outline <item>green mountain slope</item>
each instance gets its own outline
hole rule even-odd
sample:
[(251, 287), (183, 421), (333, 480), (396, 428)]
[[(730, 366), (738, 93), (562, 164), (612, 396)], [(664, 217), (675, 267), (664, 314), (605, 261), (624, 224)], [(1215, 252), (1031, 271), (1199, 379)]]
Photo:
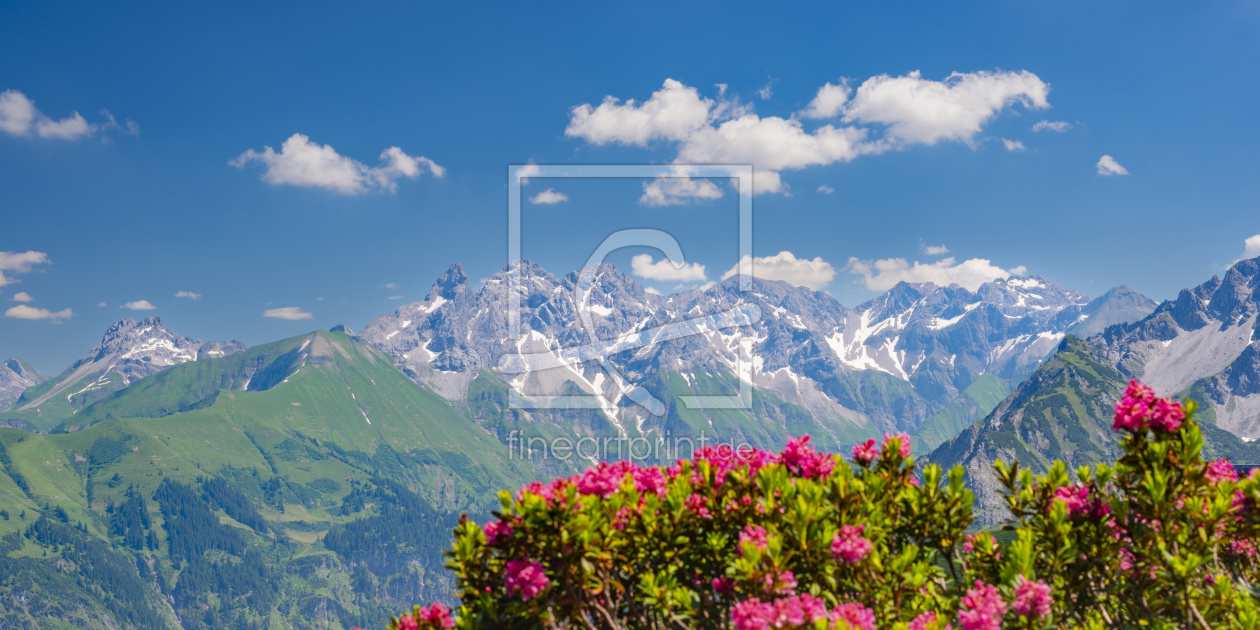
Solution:
[[(1037, 473), (1045, 472), (1053, 460), (1064, 460), (1071, 471), (1082, 465), (1112, 460), (1119, 454), (1118, 435), (1111, 428), (1114, 402), (1122, 395), (1129, 379), (1115, 370), (1101, 363), (1085, 343), (1069, 335), (1057, 352), (986, 417), (931, 452), (927, 459), (948, 468), (956, 464), (965, 467), (969, 485), (975, 493), (978, 525), (992, 525), (1001, 522), (1006, 515), (1001, 489), (991, 467), (995, 460), (1019, 461), (1022, 466)], [(1205, 457), (1231, 457), (1235, 463), (1260, 463), (1260, 446), (1250, 444), (1204, 421)]]
[(1011, 385), (1005, 380), (993, 374), (985, 374), (980, 376), (956, 398), (948, 403), (943, 409), (927, 419), (924, 423), (912, 436), (914, 453), (929, 453), (946, 441), (958, 435), (970, 425), (988, 415), (1011, 391)]
[[(346, 335), (322, 331), (253, 349), (245, 356), (189, 362), (144, 379), (82, 411), (87, 428), (69, 433), (38, 435), (10, 429), (0, 430), (0, 498), (5, 513), (0, 513), (0, 627), (177, 628), (369, 628), (410, 602), (449, 597), (449, 577), (441, 567), (441, 553), (459, 511), (482, 515), (493, 505), (495, 492), (536, 477), (536, 468), (513, 457), (496, 438), (396, 370), (388, 357)], [(238, 387), (249, 377), (249, 389), (214, 389), (220, 385)], [(271, 387), (252, 392), (260, 378)]]

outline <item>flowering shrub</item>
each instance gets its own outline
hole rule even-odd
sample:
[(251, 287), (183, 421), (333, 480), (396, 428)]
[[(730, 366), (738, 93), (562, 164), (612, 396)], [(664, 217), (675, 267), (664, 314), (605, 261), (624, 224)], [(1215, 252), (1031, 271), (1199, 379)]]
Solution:
[[(1005, 487), (1018, 538), (1002, 559), (985, 557), (968, 567), (983, 579), (1002, 580), (1014, 574), (1046, 576), (1053, 593), (1062, 599), (1049, 608), (1066, 625), (1086, 627), (1183, 627), (1187, 628), (1260, 627), (1256, 587), (1258, 579), (1256, 547), (1260, 526), (1255, 507), (1260, 499), (1260, 482), (1254, 477), (1240, 481), (1228, 460), (1202, 461), (1203, 436), (1193, 418), (1196, 405), (1159, 397), (1148, 387), (1133, 380), (1116, 406), (1113, 428), (1122, 435), (1123, 456), (1112, 466), (1081, 467), (1073, 481), (1061, 462), (1039, 478), (1015, 466), (995, 465)], [(1037, 608), (1027, 597), (1018, 609)]]
[[(1238, 480), (1227, 462), (1203, 462), (1193, 406), (1156, 398), (1149, 388), (1133, 382), (1114, 414), (1125, 455), (1114, 465), (1080, 470), (1074, 481), (1060, 463), (1042, 478), (999, 463), (997, 473), (1007, 490), (1017, 541), (1003, 549), (988, 532), (970, 534), (972, 497), (959, 466), (947, 474), (934, 465), (916, 471), (905, 434), (857, 444), (849, 461), (813, 449), (808, 436), (791, 440), (780, 453), (708, 447), (669, 467), (643, 467), (629, 462), (603, 463), (581, 474), (500, 494), (502, 509), (484, 527), (462, 518), (449, 556), (462, 603), (453, 625), (463, 628), (650, 628), (764, 630), (775, 628), (919, 630), (1082, 627), (1260, 627), (1260, 611), (1255, 594), (1258, 480)], [(394, 630), (451, 627), (449, 612), (435, 605), (391, 621)]]

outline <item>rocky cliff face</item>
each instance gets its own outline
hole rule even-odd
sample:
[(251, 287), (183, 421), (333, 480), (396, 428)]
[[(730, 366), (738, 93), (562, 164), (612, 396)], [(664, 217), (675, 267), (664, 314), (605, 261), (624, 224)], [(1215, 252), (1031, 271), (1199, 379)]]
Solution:
[(6, 409), (16, 401), (24, 390), (46, 381), (48, 377), (22, 359), (12, 358), (0, 364), (0, 410)]
[(1150, 315), (1131, 325), (1114, 326), (1089, 341), (1106, 362), (1127, 376), (1140, 379), (1163, 392), (1185, 392), (1209, 404), (1214, 421), (1222, 428), (1252, 441), (1260, 436), (1260, 321), (1260, 258), (1238, 262), (1221, 277), (1214, 277), (1200, 286), (1182, 291), (1176, 300), (1163, 303)]

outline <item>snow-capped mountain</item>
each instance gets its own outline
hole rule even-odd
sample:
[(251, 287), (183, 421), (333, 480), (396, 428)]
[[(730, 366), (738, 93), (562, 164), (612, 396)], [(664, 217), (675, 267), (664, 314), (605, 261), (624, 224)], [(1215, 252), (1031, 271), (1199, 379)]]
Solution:
[[(603, 265), (580, 293), (578, 272), (559, 278), (527, 260), (493, 275), (478, 290), (470, 286), (461, 265), (453, 265), (438, 279), (424, 301), (408, 304), (367, 324), (359, 336), (396, 358), (403, 371), (455, 402), (466, 399), (470, 382), (489, 371), (499, 370), (517, 394), (544, 401), (577, 389), (594, 398), (594, 404), (623, 432), (648, 431), (662, 423), (655, 416), (675, 413), (671, 395), (718, 395), (701, 384), (716, 378), (729, 396), (739, 379), (790, 408), (803, 410), (838, 436), (917, 429), (986, 373), (1012, 384), (1031, 373), (1057, 346), (1069, 329), (1093, 317), (1109, 318), (1114, 312), (1087, 308), (1088, 298), (1036, 276), (992, 281), (972, 292), (958, 286), (901, 283), (884, 295), (851, 310), (827, 294), (775, 281), (755, 279), (749, 292), (741, 292), (735, 277), (706, 288), (665, 296), (650, 293), (614, 265)], [(510, 271), (520, 272), (520, 338), (508, 335)], [(640, 405), (648, 394), (662, 405)], [(608, 356), (606, 367), (593, 358)]]
[(172, 366), (199, 359), (225, 356), (247, 348), (238, 342), (206, 342), (179, 335), (164, 326), (160, 317), (155, 316), (138, 321), (126, 317), (107, 329), (100, 343), (60, 375), (38, 387), (26, 390), (11, 408), (12, 412), (23, 412), (27, 419), (38, 426), (63, 420), (85, 406), (140, 379)]
[(1245, 439), (1260, 439), (1260, 268), (1260, 258), (1238, 262), (1221, 277), (1216, 277), (1193, 289), (1183, 290), (1176, 300), (1163, 303), (1149, 316), (1131, 325), (1112, 327), (1089, 341), (1107, 362), (1126, 375), (1143, 380), (1160, 392), (1187, 392), (1193, 398), (1209, 403), (1217, 425)]
[(24, 390), (46, 381), (48, 377), (25, 361), (17, 358), (12, 358), (0, 364), (0, 409), (6, 409), (16, 401)]

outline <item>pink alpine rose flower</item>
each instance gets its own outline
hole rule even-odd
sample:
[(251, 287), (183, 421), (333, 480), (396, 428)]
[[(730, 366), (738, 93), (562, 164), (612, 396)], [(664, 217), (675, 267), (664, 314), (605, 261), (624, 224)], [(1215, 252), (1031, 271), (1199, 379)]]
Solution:
[(1144, 428), (1151, 413), (1151, 408), (1157, 399), (1153, 390), (1145, 385), (1135, 380), (1131, 380), (1123, 398), (1116, 404), (1114, 416), (1113, 429), (1118, 431), (1123, 430), (1134, 432)]
[(519, 595), (525, 602), (536, 596), (549, 585), (550, 580), (546, 575), (543, 567), (538, 561), (513, 559), (508, 561), (505, 576), (505, 584), (508, 595)]
[(741, 545), (745, 543), (752, 543), (755, 548), (762, 550), (766, 549), (768, 545), (768, 532), (762, 527), (750, 524), (745, 526), (744, 530), (740, 533), (739, 540)]
[(937, 623), (938, 617), (937, 613), (933, 611), (927, 611), (915, 617), (910, 623), (907, 630), (952, 630), (952, 626), (945, 622), (943, 626)]
[(1166, 432), (1173, 432), (1180, 428), (1186, 416), (1182, 404), (1167, 398), (1157, 400), (1151, 412), (1151, 426)]
[(861, 443), (856, 444), (853, 449), (852, 455), (856, 463), (865, 467), (877, 459), (879, 455), (879, 451), (876, 446), (876, 442), (873, 438)]
[(806, 435), (791, 439), (779, 456), (779, 461), (794, 475), (809, 479), (823, 478), (830, 474), (835, 464), (835, 460), (828, 454), (816, 451), (809, 445), (811, 437)]
[(832, 539), (830, 554), (837, 560), (853, 566), (861, 561), (869, 553), (873, 546), (871, 542), (862, 536), (864, 529), (863, 525), (855, 526), (845, 525)]
[(1225, 458), (1211, 462), (1207, 465), (1205, 472), (1205, 478), (1212, 483), (1219, 483), (1225, 481), (1238, 481), (1238, 476), (1229, 459)]
[(419, 608), (418, 613), (418, 620), (427, 622), (432, 628), (450, 628), (454, 627), (454, 621), (448, 608), (440, 603), (433, 603), (427, 607)]
[(770, 603), (763, 603), (757, 598), (751, 598), (735, 605), (731, 611), (731, 622), (735, 630), (768, 630), (776, 617), (774, 605)]
[(1051, 587), (1041, 580), (1030, 581), (1020, 576), (1014, 591), (1014, 598), (1010, 604), (1013, 611), (1030, 619), (1041, 619), (1046, 617), (1050, 614), (1052, 605)]
[(500, 520), (486, 523), (484, 527), (484, 533), (487, 544), (493, 546), (511, 537), (514, 530), (510, 523)]
[(909, 457), (911, 453), (911, 443), (909, 435), (904, 432), (893, 435), (885, 434), (884, 438), (883, 449), (884, 453), (891, 452), (898, 452), (903, 459)]
[(848, 628), (855, 630), (875, 630), (875, 612), (859, 603), (850, 602), (836, 607), (830, 615), (833, 622), (845, 622)]
[(993, 584), (983, 584), (980, 580), (975, 580), (975, 588), (969, 590), (961, 600), (962, 610), (959, 614), (959, 620), (963, 630), (1001, 630), (1001, 622), (1006, 612), (1007, 607), (1006, 603)]

